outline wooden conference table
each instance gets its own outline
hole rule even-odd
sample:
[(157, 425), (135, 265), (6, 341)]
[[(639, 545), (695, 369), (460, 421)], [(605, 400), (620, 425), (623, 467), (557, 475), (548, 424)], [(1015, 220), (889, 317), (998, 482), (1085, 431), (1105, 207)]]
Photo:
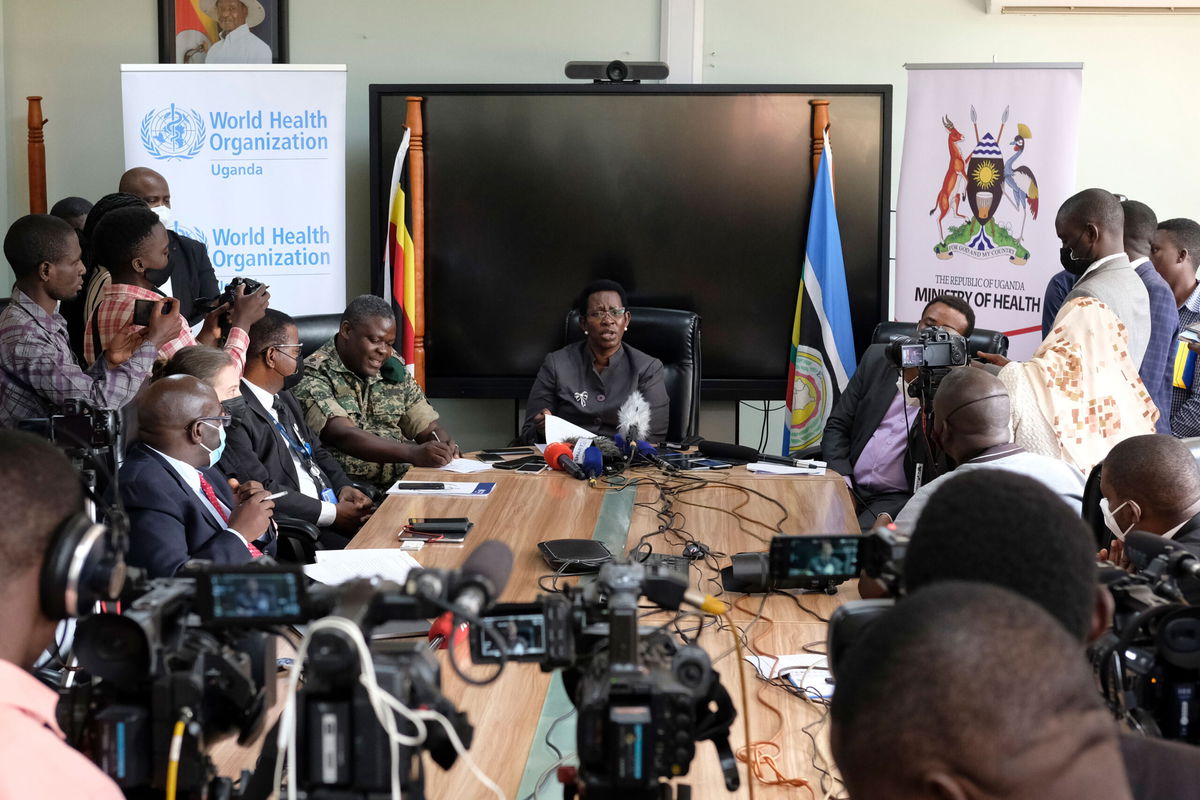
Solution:
[[(650, 483), (617, 491), (588, 485), (559, 472), (525, 475), (496, 470), (461, 476), (435, 470), (413, 469), (405, 479), (421, 481), (495, 481), (495, 491), (488, 497), (390, 496), (350, 544), (349, 548), (397, 548), (397, 533), (409, 517), (469, 517), (475, 524), (465, 545), (429, 545), (415, 554), (423, 567), (458, 567), (471, 549), (489, 538), (506, 542), (514, 552), (514, 568), (501, 602), (529, 602), (539, 594), (537, 578), (550, 572), (535, 546), (539, 541), (558, 538), (601, 538), (617, 553), (660, 527), (658, 492)], [(706, 487), (674, 497), (673, 510), (683, 515), (676, 524), (717, 552), (765, 551), (776, 526), (787, 534), (858, 533), (853, 504), (841, 476), (757, 476), (738, 466), (728, 471), (689, 474), (711, 478)], [(451, 671), (443, 653), (442, 685), (447, 697), (467, 714), (476, 731), (471, 756), (511, 799), (526, 796), (540, 773), (556, 759), (543, 740), (549, 722), (564, 708), (546, 699), (553, 679), (534, 664), (509, 664), (497, 681), (486, 687), (469, 686)], [(821, 721), (822, 710), (754, 679), (752, 667), (744, 665), (751, 708), (751, 737), (756, 740), (774, 739), (780, 746), (773, 759), (784, 776), (807, 778), (820, 798), (820, 775), (813, 763), (813, 747), (817, 741), (828, 764), (828, 725), (813, 729), (811, 738), (802, 728)], [(841, 585), (837, 595), (771, 596), (762, 607), (764, 617), (750, 629), (748, 639), (767, 654), (797, 653), (812, 642), (823, 652), (826, 625), (820, 621), (846, 600), (858, 598), (856, 581)], [(726, 792), (712, 743), (699, 743), (686, 781), (698, 800), (749, 796), (745, 764), (740, 765), (741, 787), (737, 793)], [(453, 800), (490, 796), (461, 761), (446, 773), (428, 761), (427, 795), (430, 800)], [(715, 665), (740, 714), (729, 739), (735, 751), (744, 744), (736, 656), (728, 653)], [(714, 627), (704, 631), (698, 643), (715, 657), (729, 652), (733, 638)], [(744, 629), (760, 609), (761, 596), (746, 596), (732, 614), (737, 626)], [(553, 741), (565, 752), (574, 752), (572, 724), (558, 726)], [(783, 798), (798, 789), (757, 784), (756, 798)], [(718, 576), (706, 567), (702, 576), (693, 568), (691, 584), (713, 594), (718, 589), (704, 580)], [(653, 551), (679, 554), (683, 543), (652, 536)], [(552, 775), (538, 797), (562, 797), (561, 789)], [(641, 468), (627, 472), (627, 477), (663, 477), (657, 469)], [(485, 677), (494, 666), (471, 667), (470, 676)], [(757, 697), (782, 711), (782, 717), (770, 711)]]

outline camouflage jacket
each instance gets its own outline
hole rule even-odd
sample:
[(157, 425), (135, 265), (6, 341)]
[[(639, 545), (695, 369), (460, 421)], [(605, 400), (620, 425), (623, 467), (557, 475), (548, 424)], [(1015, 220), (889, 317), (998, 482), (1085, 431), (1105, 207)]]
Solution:
[[(346, 417), (358, 427), (372, 434), (396, 440), (410, 440), (439, 418), (414, 379), (402, 368), (400, 382), (394, 382), (380, 375), (364, 379), (355, 374), (343, 363), (332, 338), (304, 360), (305, 373), (293, 393), (305, 412), (307, 424), (315, 432), (321, 432), (330, 418)], [(363, 461), (326, 444), (326, 448), (336, 457), (351, 480), (365, 482), (385, 490), (406, 472), (409, 466), (405, 463), (379, 463)]]

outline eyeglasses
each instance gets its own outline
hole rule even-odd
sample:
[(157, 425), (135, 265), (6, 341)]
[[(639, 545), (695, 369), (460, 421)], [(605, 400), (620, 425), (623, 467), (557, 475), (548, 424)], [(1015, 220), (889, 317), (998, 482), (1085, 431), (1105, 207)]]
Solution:
[(626, 313), (627, 309), (623, 307), (614, 307), (607, 309), (598, 309), (590, 311), (587, 316), (592, 319), (598, 321), (608, 317), (618, 319)]
[(232, 416), (228, 415), (222, 415), (218, 416), (205, 416), (194, 419), (189, 425), (189, 427), (197, 422), (208, 424), (213, 427), (227, 427), (231, 424)]
[[(297, 344), (278, 344), (269, 346), (260, 351), (260, 355), (273, 348), (277, 349), (288, 348), (303, 348), (303, 343), (299, 343)], [(298, 356), (290, 353), (283, 353), (283, 354), (294, 360), (298, 359)]]

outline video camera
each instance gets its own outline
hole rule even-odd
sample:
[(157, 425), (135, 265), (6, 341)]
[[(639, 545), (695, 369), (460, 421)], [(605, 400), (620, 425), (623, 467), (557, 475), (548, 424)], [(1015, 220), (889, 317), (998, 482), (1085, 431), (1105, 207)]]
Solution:
[[(511, 570), (511, 551), (500, 542), (488, 542), (473, 551), (460, 570), (413, 569), (404, 584), (365, 579), (309, 590), (300, 567), (258, 563), (233, 567), (192, 562), (180, 578), (130, 581), (122, 597), (123, 613), (98, 613), (78, 621), (75, 647), (80, 666), (95, 678), (67, 689), (60, 707), (69, 741), (91, 757), (129, 796), (156, 795), (172, 781), (179, 797), (266, 797), (261, 776), (244, 774), (240, 787), (218, 776), (206, 751), (218, 739), (236, 731), (242, 744), (255, 738), (273, 701), (276, 678), (273, 636), (278, 626), (312, 623), (296, 660), (308, 655), (304, 685), (290, 701), (280, 724), (290, 742), (300, 741), (305, 758), (290, 766), (289, 775), (307, 798), (369, 798), (397, 791), (414, 800), (424, 797), (423, 750), (445, 769), (456, 761), (456, 739), (468, 748), (473, 733), (465, 718), (441, 694), (439, 669), (424, 643), (367, 643), (372, 628), (387, 621), (427, 619), (450, 609), (471, 618), (501, 590)], [(422, 715), (440, 718), (443, 728), (425, 724)], [(394, 719), (390, 699), (406, 709)], [(371, 674), (370, 690), (358, 678)], [(262, 793), (247, 793), (250, 784)]]
[(472, 627), (471, 638), (472, 660), (481, 663), (497, 662), (504, 656), (513, 661), (538, 663), (544, 672), (562, 667), (564, 683), (577, 712), (578, 785), (566, 783), (563, 797), (574, 798), (578, 789), (590, 800), (671, 798), (673, 789), (664, 780), (688, 774), (697, 741), (711, 740), (716, 747), (729, 792), (738, 789), (739, 777), (727, 735), (737, 713), (707, 654), (695, 644), (681, 645), (662, 628), (638, 627), (639, 598), (644, 596), (666, 610), (677, 610), (683, 602), (703, 605), (704, 599), (687, 591), (686, 581), (663, 566), (610, 561), (601, 568), (596, 582), (561, 595), (543, 595), (534, 603), (495, 606), (484, 618), (503, 639), (504, 651)]
[(25, 419), (18, 423), (18, 428), (42, 437), (69, 453), (98, 451), (110, 448), (115, 444), (119, 428), (116, 411), (109, 409), (97, 409), (81, 399), (67, 398), (55, 412), (46, 417)]
[(1102, 694), (1113, 712), (1136, 730), (1149, 735), (1199, 744), (1200, 736), (1200, 607), (1188, 605), (1177, 580), (1194, 580), (1200, 572), (1200, 558), (1184, 546), (1157, 535), (1134, 531), (1125, 538), (1126, 548), (1141, 570), (1134, 576), (1122, 570), (1108, 569), (1101, 576), (1116, 602), (1112, 628), (1088, 649)]
[(932, 409), (932, 399), (941, 381), (953, 367), (966, 365), (969, 357), (967, 340), (955, 331), (938, 326), (929, 326), (918, 331), (915, 337), (894, 337), (887, 346), (886, 355), (891, 364), (899, 369), (918, 368), (918, 378), (909, 388), (909, 395), (920, 400), (925, 408)]
[(773, 536), (768, 553), (739, 553), (732, 556), (730, 567), (722, 571), (725, 590), (746, 593), (756, 593), (795, 589), (835, 593), (838, 584), (862, 574), (881, 581), (892, 590), (897, 589), (909, 536), (893, 527), (879, 527), (864, 535)]

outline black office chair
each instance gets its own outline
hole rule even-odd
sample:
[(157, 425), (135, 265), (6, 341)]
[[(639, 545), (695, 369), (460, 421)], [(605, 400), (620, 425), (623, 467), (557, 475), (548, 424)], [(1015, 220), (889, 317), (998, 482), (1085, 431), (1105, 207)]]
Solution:
[[(993, 353), (1006, 356), (1009, 344), (1007, 336), (997, 331), (976, 328), (968, 339), (968, 354), (972, 356), (977, 352)], [(896, 337), (916, 337), (916, 323), (887, 321), (878, 324), (875, 328), (872, 335), (872, 344), (886, 344)]]
[(342, 313), (336, 313), (294, 317), (298, 331), (299, 340), (302, 345), (301, 357), (305, 358), (324, 344), (338, 332)]
[[(698, 434), (701, 375), (701, 317), (694, 312), (675, 309), (647, 307), (629, 307), (632, 320), (623, 340), (633, 347), (659, 359), (664, 364), (664, 382), (670, 402), (670, 415), (666, 440), (677, 442)], [(567, 313), (564, 325), (564, 340), (567, 345), (582, 341), (584, 337), (579, 325), (579, 314), (576, 308)]]
[(315, 525), (306, 521), (288, 517), (275, 516), (274, 520), (278, 530), (278, 537), (276, 559), (282, 562), (302, 564), (315, 564), (315, 554), (319, 531)]

